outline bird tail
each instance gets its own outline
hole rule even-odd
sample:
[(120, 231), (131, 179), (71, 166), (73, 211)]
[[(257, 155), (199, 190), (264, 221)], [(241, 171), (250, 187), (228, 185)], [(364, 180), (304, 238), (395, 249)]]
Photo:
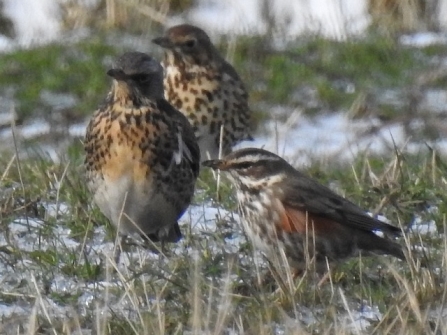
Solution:
[(390, 255), (398, 258), (402, 260), (406, 260), (405, 254), (401, 245), (387, 238), (380, 237), (372, 233), (361, 237), (358, 242), (360, 247), (365, 250), (373, 253)]

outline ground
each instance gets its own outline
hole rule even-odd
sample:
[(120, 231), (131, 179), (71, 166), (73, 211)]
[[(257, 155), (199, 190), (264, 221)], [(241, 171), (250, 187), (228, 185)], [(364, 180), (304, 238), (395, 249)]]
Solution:
[[(0, 225), (0, 297), (1, 333), (48, 334), (379, 334), (387, 333), (440, 334), (447, 332), (445, 215), (446, 211), (446, 151), (444, 119), (446, 115), (445, 64), (447, 47), (443, 44), (419, 47), (398, 39), (372, 35), (362, 40), (335, 42), (313, 37), (303, 38), (278, 51), (262, 38), (240, 38), (228, 56), (225, 41), (218, 47), (227, 55), (246, 82), (255, 116), (255, 141), (242, 143), (240, 147), (263, 146), (282, 155), (294, 165), (372, 213), (402, 228), (404, 235), (397, 241), (411, 251), (407, 263), (380, 255), (354, 259), (334, 269), (328, 282), (319, 288), (312, 272), (292, 281), (290, 273), (272, 273), (262, 255), (253, 251), (241, 230), (231, 185), (224, 179), (217, 196), (216, 180), (210, 171), (201, 171), (194, 202), (180, 221), (184, 238), (177, 244), (168, 245), (165, 251), (154, 252), (158, 247), (127, 246), (117, 265), (113, 260), (116, 232), (93, 204), (82, 174), (82, 137), (87, 120), (108, 90), (109, 80), (105, 74), (115, 55), (127, 49), (154, 51), (149, 39), (111, 33), (79, 41), (75, 39), (58, 44), (2, 55), (0, 66), (0, 149)], [(271, 284), (259, 284), (260, 279), (270, 278)]]

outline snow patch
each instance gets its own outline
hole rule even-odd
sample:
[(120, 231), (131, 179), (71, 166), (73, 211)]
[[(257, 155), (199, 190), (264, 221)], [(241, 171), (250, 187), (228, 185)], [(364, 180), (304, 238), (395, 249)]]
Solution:
[[(5, 15), (10, 18), (13, 23), (14, 29), (17, 36), (14, 42), (19, 46), (24, 47), (28, 47), (34, 44), (38, 44), (50, 42), (59, 38), (61, 33), (61, 10), (58, 2), (53, 0), (3, 0), (3, 10)], [(9, 47), (6, 43), (3, 50), (8, 50)]]

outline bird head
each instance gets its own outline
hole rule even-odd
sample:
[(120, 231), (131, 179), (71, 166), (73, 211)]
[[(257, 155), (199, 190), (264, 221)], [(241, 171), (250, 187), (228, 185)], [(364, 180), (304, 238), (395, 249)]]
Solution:
[(221, 159), (204, 161), (202, 165), (213, 169), (228, 172), (232, 179), (239, 187), (262, 184), (266, 186), (277, 183), (285, 179), (290, 172), (294, 171), (293, 167), (280, 157), (266, 150), (254, 148), (248, 148), (239, 150), (233, 152)]
[(163, 83), (163, 69), (160, 63), (145, 53), (137, 52), (127, 52), (117, 58), (112, 69), (108, 70), (107, 74), (115, 80), (118, 89), (129, 95), (146, 97), (154, 99), (164, 98)]
[(218, 54), (213, 45), (208, 35), (201, 28), (186, 24), (181, 24), (173, 27), (167, 30), (164, 36), (153, 39), (152, 42), (160, 46), (165, 49), (168, 55), (172, 54), (176, 60), (180, 58), (183, 62), (191, 64), (202, 65), (210, 63), (213, 59)]

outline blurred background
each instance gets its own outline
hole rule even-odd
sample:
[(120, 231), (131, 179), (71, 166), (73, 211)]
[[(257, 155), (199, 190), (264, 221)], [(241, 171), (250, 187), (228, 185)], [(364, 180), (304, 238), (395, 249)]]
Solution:
[(110, 82), (105, 73), (116, 55), (124, 51), (139, 50), (161, 58), (161, 50), (149, 42), (170, 26), (185, 22), (191, 23), (206, 30), (225, 57), (233, 64), (245, 82), (250, 95), (250, 105), (255, 113), (256, 140), (240, 146), (261, 146), (286, 156), (293, 162), (306, 164), (313, 160), (347, 162), (362, 152), (382, 155), (393, 151), (395, 147), (413, 152), (434, 147), (445, 153), (447, 93), (445, 89), (447, 70), (447, 0), (272, 0), (221, 1), (208, 0), (2, 0), (0, 11), (0, 150), (10, 150), (13, 146), (11, 124), (14, 123), (16, 141), (21, 149), (36, 146), (55, 160), (72, 145), (79, 145), (88, 119), (107, 92)]

